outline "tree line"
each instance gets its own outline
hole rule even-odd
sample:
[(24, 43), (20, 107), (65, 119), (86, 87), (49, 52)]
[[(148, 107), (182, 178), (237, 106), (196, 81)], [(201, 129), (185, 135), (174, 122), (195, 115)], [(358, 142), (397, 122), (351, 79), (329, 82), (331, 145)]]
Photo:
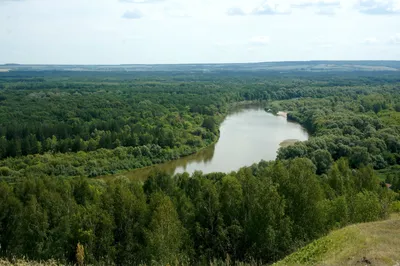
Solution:
[(382, 179), (393, 185), (393, 189), (399, 189), (398, 185), (400, 178), (399, 172), (400, 156), (400, 124), (398, 119), (400, 114), (396, 109), (398, 94), (394, 93), (388, 94), (376, 94), (361, 95), (351, 98), (328, 97), (320, 99), (299, 99), (276, 102), (272, 104), (289, 111), (288, 119), (298, 122), (305, 126), (313, 135), (309, 140), (280, 150), (278, 154), (278, 159), (288, 159), (300, 157), (305, 157), (311, 159), (317, 167), (317, 174), (326, 174), (333, 162), (345, 157), (349, 160), (350, 167), (355, 168), (365, 165), (369, 165), (382, 174)]
[[(383, 168), (398, 163), (398, 129), (392, 129), (389, 133), (388, 125), (400, 123), (398, 115), (398, 78), (389, 74), (384, 76), (374, 73), (365, 76), (355, 73), (342, 73), (334, 75), (297, 73), (278, 76), (275, 72), (190, 74), (174, 73), (138, 73), (132, 74), (120, 73), (88, 72), (84, 74), (72, 72), (44, 72), (20, 72), (0, 73), (0, 163), (0, 175), (6, 178), (43, 174), (61, 176), (98, 176), (141, 167), (174, 159), (193, 153), (217, 140), (219, 124), (233, 103), (243, 101), (257, 101), (280, 102), (270, 106), (274, 110), (286, 108), (291, 111), (288, 117), (302, 124), (314, 135), (318, 123), (328, 123), (328, 119), (315, 120), (329, 113), (329, 128), (345, 127), (344, 138), (361, 138), (358, 142), (356, 147), (374, 146), (367, 152), (373, 155), (366, 162), (372, 160), (375, 168)], [(351, 120), (347, 125), (337, 122), (344, 111), (349, 120), (353, 113), (361, 114), (358, 118), (372, 125), (366, 129), (379, 131), (379, 136), (368, 137), (368, 142), (363, 135), (363, 125), (353, 125)], [(334, 138), (336, 133), (331, 130), (326, 138)], [(348, 156), (349, 150), (335, 151)], [(338, 140), (342, 143), (352, 143), (349, 139)], [(331, 152), (333, 159), (340, 158), (335, 153)], [(381, 141), (386, 141), (383, 147)]]
[(315, 165), (306, 157), (290, 160), (260, 163), (228, 174), (214, 173), (205, 175), (198, 171), (191, 176), (186, 173), (172, 176), (156, 171), (143, 184), (123, 178), (117, 178), (109, 182), (84, 178), (61, 179), (54, 177), (32, 177), (23, 179), (14, 184), (0, 183), (0, 252), (2, 256), (22, 256), (34, 260), (54, 259), (66, 263), (77, 263), (77, 246), (83, 249), (85, 263), (110, 265), (165, 264), (179, 262), (189, 264), (206, 264), (212, 261), (223, 261), (228, 257), (233, 261), (269, 263), (276, 261), (294, 250), (332, 230), (352, 223), (372, 221), (385, 218), (390, 212), (390, 205), (396, 194), (379, 184), (379, 180), (371, 167), (362, 167), (353, 171), (345, 158), (332, 164), (325, 176), (317, 175)]

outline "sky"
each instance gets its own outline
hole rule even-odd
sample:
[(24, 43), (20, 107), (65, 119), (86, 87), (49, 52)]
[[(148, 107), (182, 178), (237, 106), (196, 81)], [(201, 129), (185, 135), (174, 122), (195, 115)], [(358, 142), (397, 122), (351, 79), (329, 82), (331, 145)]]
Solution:
[(41, 64), (166, 64), (189, 63), (232, 63), (278, 61), (331, 60), (400, 60), (400, 0), (0, 0), (0, 63)]

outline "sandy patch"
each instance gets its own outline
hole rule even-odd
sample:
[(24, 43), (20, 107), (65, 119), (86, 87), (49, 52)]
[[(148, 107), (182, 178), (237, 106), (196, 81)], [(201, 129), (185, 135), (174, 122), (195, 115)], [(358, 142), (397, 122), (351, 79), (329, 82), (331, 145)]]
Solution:
[(287, 118), (287, 112), (280, 111), (276, 113), (278, 114), (276, 115), (281, 116)]
[(301, 141), (297, 139), (290, 139), (282, 141), (279, 145), (281, 146), (279, 147), (286, 147), (296, 144), (294, 143)]

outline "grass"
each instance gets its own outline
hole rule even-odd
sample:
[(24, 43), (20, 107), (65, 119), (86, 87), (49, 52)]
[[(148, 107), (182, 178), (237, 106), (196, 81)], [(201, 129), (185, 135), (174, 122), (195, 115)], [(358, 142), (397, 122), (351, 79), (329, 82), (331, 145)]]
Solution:
[(352, 225), (336, 231), (332, 232), (328, 235), (315, 241), (296, 252), (290, 255), (281, 261), (274, 264), (274, 266), (293, 265), (388, 265), (400, 265), (400, 214), (393, 214), (390, 220), (376, 222)]

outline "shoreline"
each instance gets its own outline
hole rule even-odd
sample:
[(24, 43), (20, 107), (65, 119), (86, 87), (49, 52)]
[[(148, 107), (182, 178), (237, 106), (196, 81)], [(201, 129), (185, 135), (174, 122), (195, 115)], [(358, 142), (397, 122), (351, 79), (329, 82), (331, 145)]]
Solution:
[[(194, 155), (195, 154), (199, 153), (211, 147), (217, 143), (220, 137), (220, 134), (218, 134), (218, 138), (213, 142), (208, 145), (203, 147), (196, 151), (190, 154), (182, 156), (176, 159), (168, 160), (158, 163), (153, 164), (143, 167), (130, 169), (128, 170), (124, 170), (114, 173), (116, 174), (99, 175), (101, 176), (92, 177), (92, 179), (102, 180), (107, 181), (111, 179), (126, 175), (137, 171), (146, 171), (146, 170), (150, 171), (154, 168), (158, 166), (162, 166), (171, 162), (183, 159)], [(137, 178), (137, 180), (142, 180), (142, 178)]]
[(221, 125), (228, 115), (235, 111), (235, 108), (241, 108), (245, 107), (249, 105), (257, 105), (261, 106), (261, 105), (267, 103), (264, 101), (252, 100), (254, 101), (243, 101), (230, 103), (227, 108), (227, 113), (223, 114), (216, 115), (218, 123), (218, 132), (217, 139), (208, 145), (201, 148), (190, 154), (171, 160), (167, 160), (160, 163), (153, 164), (143, 167), (126, 170), (119, 171), (114, 174), (104, 175), (97, 176), (92, 178), (95, 179), (108, 180), (114, 177), (116, 177), (136, 171), (141, 171), (150, 170), (158, 165), (162, 165), (173, 161), (178, 160), (191, 156), (211, 147), (219, 141), (220, 137), (220, 127)]
[(288, 147), (293, 145), (298, 142), (302, 142), (298, 139), (288, 139), (283, 141), (278, 145), (282, 148)]
[[(226, 118), (228, 116), (233, 112), (238, 111), (234, 109), (238, 107), (241, 109), (244, 107), (249, 106), (256, 104), (260, 105), (266, 102), (254, 101), (242, 102), (237, 102), (229, 105), (225, 114), (221, 114), (217, 115), (218, 123), (218, 133), (217, 138), (213, 142), (208, 145), (201, 148), (190, 154), (171, 160), (167, 160), (159, 163), (153, 164), (143, 167), (125, 170), (119, 171), (113, 174), (101, 175), (93, 178), (95, 179), (99, 179), (107, 181), (120, 176), (125, 176), (131, 178), (136, 171), (138, 173), (137, 177), (133, 177), (139, 180), (143, 180), (143, 175), (141, 172), (145, 171), (146, 172), (150, 171), (158, 166), (162, 166), (169, 163), (189, 157), (208, 149), (217, 143), (220, 139), (220, 127), (223, 122)], [(288, 139), (290, 140), (285, 140), (278, 145), (281, 147), (289, 146), (299, 141), (298, 139), (294, 140), (295, 139)], [(287, 114), (289, 113), (283, 111), (279, 111), (274, 115), (283, 117), (287, 120)]]

